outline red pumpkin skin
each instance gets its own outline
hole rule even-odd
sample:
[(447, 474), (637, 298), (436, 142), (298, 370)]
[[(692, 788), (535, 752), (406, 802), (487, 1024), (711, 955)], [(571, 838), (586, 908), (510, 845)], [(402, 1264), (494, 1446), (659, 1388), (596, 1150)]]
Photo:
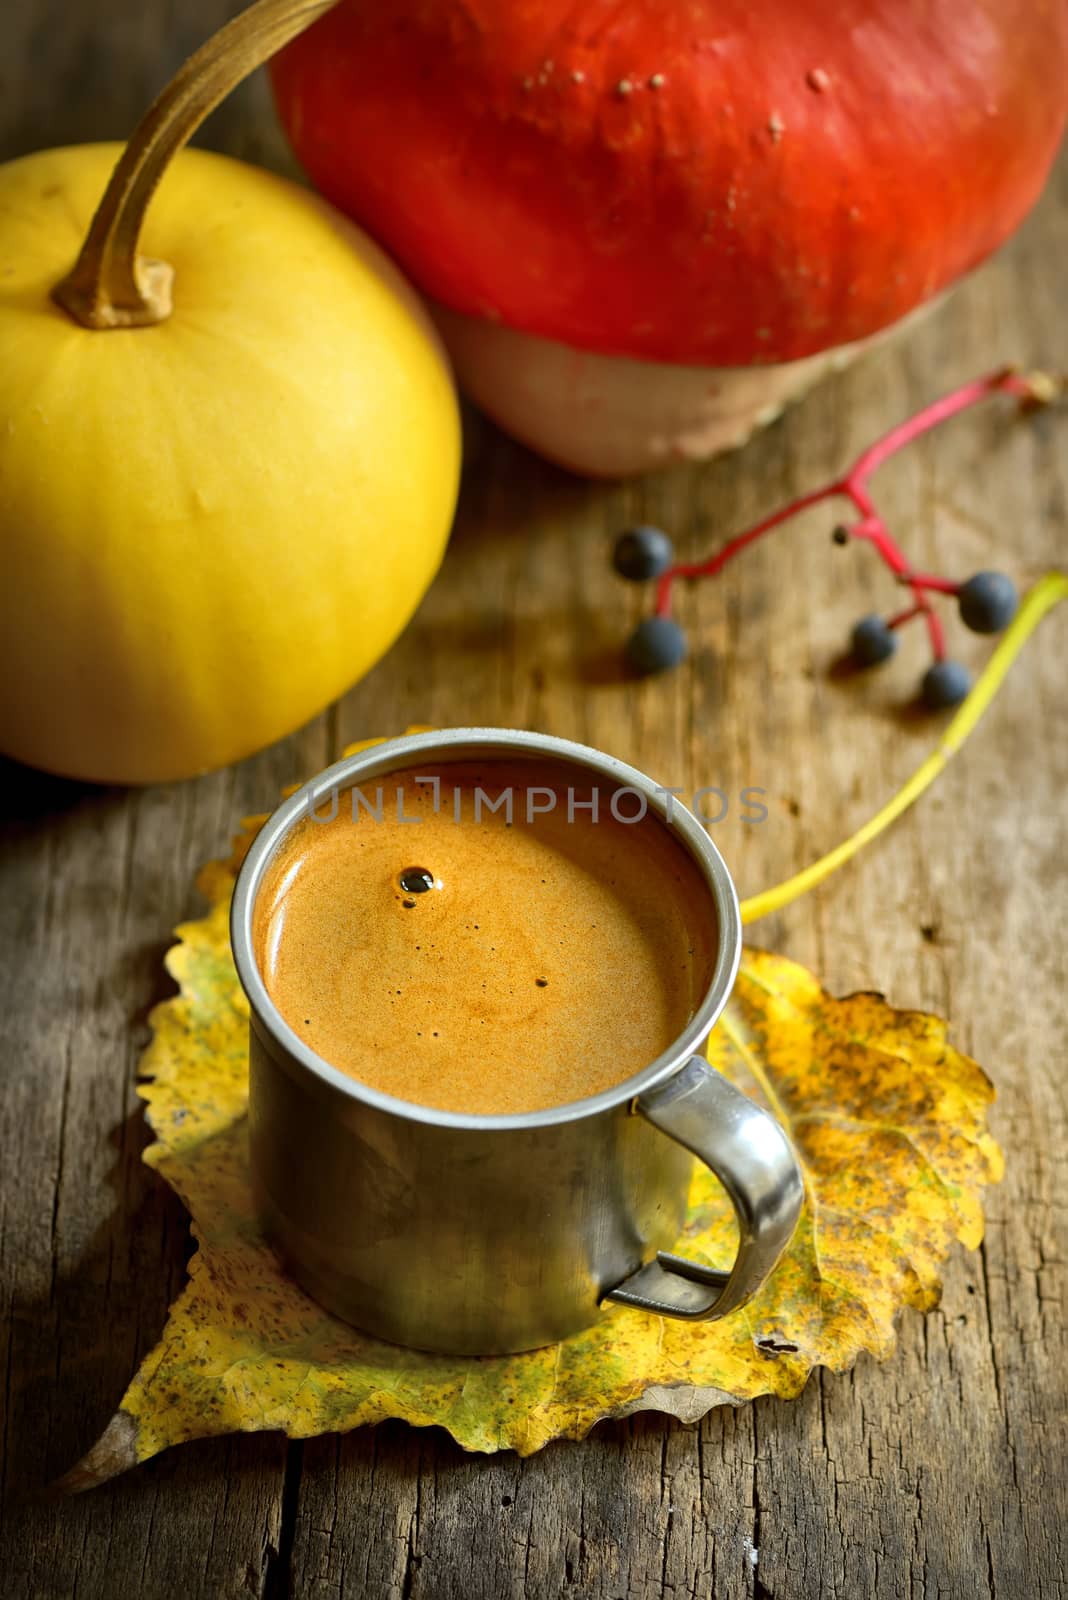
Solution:
[(346, 0), (286, 49), (272, 66), (277, 104), (297, 154), (319, 189), (382, 240), (425, 293), (457, 310), (592, 351), (684, 364), (733, 365), (788, 361), (871, 335), (934, 295), (994, 250), (1018, 225), (1040, 192), (1063, 130), (1068, 102), (1068, 2), (1062, 0), (563, 0)]

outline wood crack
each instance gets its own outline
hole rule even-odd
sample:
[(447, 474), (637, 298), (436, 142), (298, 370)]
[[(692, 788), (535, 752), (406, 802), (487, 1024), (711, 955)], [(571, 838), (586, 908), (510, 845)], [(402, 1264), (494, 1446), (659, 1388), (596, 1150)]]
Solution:
[(304, 1452), (304, 1441), (291, 1439), (286, 1447), (277, 1548), (268, 1548), (264, 1573), (263, 1600), (287, 1600), (293, 1590), (293, 1559), (300, 1509), (300, 1499)]

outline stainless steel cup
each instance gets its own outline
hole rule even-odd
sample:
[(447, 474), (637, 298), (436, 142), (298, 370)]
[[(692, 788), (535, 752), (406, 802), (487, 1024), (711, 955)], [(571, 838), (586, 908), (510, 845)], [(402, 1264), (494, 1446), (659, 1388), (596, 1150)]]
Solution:
[[(381, 1339), (428, 1350), (470, 1354), (507, 1353), (552, 1343), (596, 1323), (607, 1300), (686, 1320), (718, 1318), (742, 1305), (767, 1278), (793, 1233), (802, 1200), (802, 1177), (788, 1140), (775, 1120), (711, 1069), (699, 1052), (729, 996), (740, 958), (741, 928), (736, 894), (723, 860), (694, 816), (644, 774), (591, 748), (534, 733), (466, 728), (391, 740), (341, 761), (295, 792), (265, 823), (240, 869), (232, 903), (231, 936), (238, 973), (250, 1003), (250, 1136), (254, 1184), (262, 1226), (299, 1282), (326, 1308)], [(667, 1052), (621, 1084), (588, 1099), (522, 1115), (465, 1115), (403, 1102), (365, 1086), (321, 1059), (288, 1027), (269, 997), (253, 953), (253, 910), (266, 867), (293, 826), (339, 793), (401, 768), (447, 777), (447, 764), (482, 756), (547, 758), (576, 766), (583, 781), (635, 791), (686, 847), (701, 870), (718, 928), (718, 953), (710, 985), (695, 1015)], [(681, 1231), (695, 1155), (724, 1183), (738, 1216), (740, 1246), (730, 1272), (714, 1271), (667, 1251)]]

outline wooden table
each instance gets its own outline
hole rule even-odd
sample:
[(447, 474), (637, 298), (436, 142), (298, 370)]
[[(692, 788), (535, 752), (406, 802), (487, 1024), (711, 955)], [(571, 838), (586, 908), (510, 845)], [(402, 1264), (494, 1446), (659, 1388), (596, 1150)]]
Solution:
[[(41, 1490), (98, 1436), (180, 1287), (190, 1246), (183, 1208), (139, 1160), (146, 1136), (133, 1084), (149, 1006), (169, 991), (160, 963), (173, 924), (196, 912), (195, 865), (223, 848), (237, 817), (270, 806), (280, 786), (324, 764), (346, 740), (419, 722), (526, 725), (598, 744), (678, 785), (764, 786), (771, 815), (747, 828), (734, 812), (714, 831), (745, 892), (779, 879), (827, 848), (875, 808), (935, 741), (937, 726), (905, 706), (924, 661), (919, 635), (873, 680), (844, 682), (829, 671), (853, 618), (893, 598), (870, 554), (832, 548), (826, 515), (811, 514), (681, 601), (694, 652), (684, 671), (645, 686), (621, 685), (614, 663), (641, 601), (608, 571), (611, 533), (635, 517), (667, 525), (685, 553), (703, 551), (785, 497), (825, 479), (882, 428), (958, 381), (1007, 360), (1068, 366), (1068, 165), (1019, 237), (932, 317), (821, 390), (736, 457), (624, 486), (591, 486), (551, 469), (475, 421), (456, 536), (442, 575), (398, 648), (338, 706), (277, 748), (200, 781), (140, 792), (84, 788), (5, 766), (1, 799), (8, 823), (0, 920), (4, 1074), (0, 1246), (5, 1316), (3, 1593), (14, 1597), (362, 1596), (410, 1600), (575, 1594), (609, 1600), (673, 1597), (1054, 1597), (1065, 1585), (1065, 1190), (1066, 878), (1064, 682), (1068, 668), (1068, 617), (1047, 622), (971, 743), (912, 815), (821, 891), (754, 929), (756, 941), (806, 962), (838, 993), (865, 986), (952, 1017), (955, 1041), (985, 1064), (1001, 1091), (994, 1122), (1009, 1158), (980, 1253), (951, 1259), (940, 1310), (902, 1316), (897, 1355), (842, 1376), (816, 1374), (799, 1400), (717, 1410), (693, 1428), (647, 1414), (526, 1459), (465, 1457), (443, 1433), (394, 1425), (292, 1445), (275, 1433), (186, 1446), (79, 1500), (47, 1500)], [(914, 448), (880, 477), (881, 506), (920, 565), (956, 574), (1003, 565), (1025, 582), (1062, 557), (1068, 509), (1068, 418), (1017, 420), (998, 402)], [(125, 133), (172, 67), (234, 8), (230, 0), (99, 0), (92, 6), (33, 0), (0, 21), (0, 155)], [(243, 87), (205, 128), (205, 143), (289, 169), (261, 79)], [(978, 662), (988, 648), (950, 623), (959, 652)]]

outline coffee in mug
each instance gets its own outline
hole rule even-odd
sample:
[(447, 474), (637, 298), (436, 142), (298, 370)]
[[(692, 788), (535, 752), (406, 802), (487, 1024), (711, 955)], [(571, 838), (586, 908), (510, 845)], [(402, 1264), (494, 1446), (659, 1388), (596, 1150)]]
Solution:
[(625, 1080), (662, 1054), (688, 1025), (710, 985), (717, 947), (716, 916), (705, 881), (691, 855), (636, 793), (593, 779), (558, 761), (488, 758), (421, 770), (397, 770), (334, 796), (293, 830), (273, 860), (256, 899), (255, 954), (269, 994), (286, 1022), (320, 1057), (377, 1091), (418, 1105), (477, 1114), (522, 1113), (584, 1099)]

